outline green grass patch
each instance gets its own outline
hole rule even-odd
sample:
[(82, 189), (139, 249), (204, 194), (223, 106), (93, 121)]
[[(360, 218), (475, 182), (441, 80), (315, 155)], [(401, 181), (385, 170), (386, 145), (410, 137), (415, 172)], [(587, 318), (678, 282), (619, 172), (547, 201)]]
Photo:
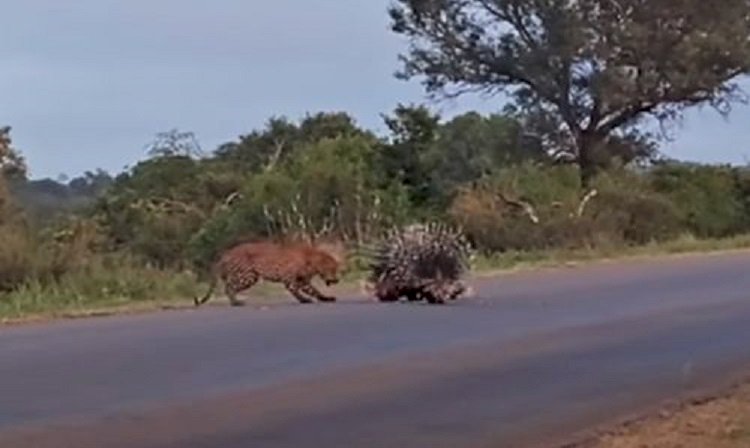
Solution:
[(489, 256), (480, 256), (476, 258), (473, 268), (476, 272), (500, 271), (533, 268), (538, 267), (555, 267), (567, 264), (625, 258), (710, 252), (718, 252), (731, 250), (750, 249), (750, 235), (745, 235), (722, 239), (698, 239), (687, 235), (671, 241), (640, 246), (620, 247), (606, 247), (579, 249), (559, 249), (544, 251), (510, 251), (505, 253)]
[(192, 275), (162, 271), (123, 263), (117, 266), (96, 265), (80, 269), (67, 274), (56, 282), (44, 283), (33, 281), (26, 283), (19, 288), (0, 296), (0, 320), (12, 320), (32, 316), (53, 316), (86, 313), (96, 309), (132, 306), (152, 302), (163, 303), (194, 296), (199, 284)]

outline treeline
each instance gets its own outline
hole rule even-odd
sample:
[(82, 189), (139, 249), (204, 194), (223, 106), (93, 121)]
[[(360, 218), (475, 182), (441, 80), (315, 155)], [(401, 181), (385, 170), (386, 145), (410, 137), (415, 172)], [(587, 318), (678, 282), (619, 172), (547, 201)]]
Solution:
[[(38, 298), (56, 289), (56, 300), (88, 300), (89, 295), (144, 299), (174, 282), (178, 272), (202, 272), (218, 251), (239, 240), (287, 237), (338, 238), (354, 249), (376, 238), (389, 227), (433, 219), (462, 227), (478, 251), (490, 255), (505, 251), (616, 247), (669, 240), (688, 234), (700, 238), (726, 237), (750, 231), (750, 169), (690, 164), (660, 159), (651, 146), (620, 141), (608, 147), (608, 157), (589, 187), (582, 188), (578, 167), (550, 155), (542, 141), (524, 133), (523, 121), (511, 111), (492, 115), (469, 113), (445, 121), (425, 108), (401, 106), (384, 118), (389, 133), (380, 136), (357, 125), (347, 113), (318, 113), (296, 121), (273, 117), (265, 126), (204, 154), (191, 133), (172, 131), (158, 135), (144, 161), (113, 177), (101, 171), (66, 183), (26, 181), (24, 161), (6, 138), (2, 165), (5, 173), (0, 228), (0, 288), (20, 300), (19, 290)], [(182, 281), (173, 293), (188, 294), (188, 283)]]
[(663, 160), (639, 143), (611, 145), (607, 162), (587, 189), (581, 187), (578, 167), (551, 157), (533, 137), (524, 134), (522, 122), (511, 113), (484, 116), (473, 112), (445, 121), (422, 107), (401, 107), (384, 119), (390, 132), (382, 137), (360, 127), (346, 113), (322, 113), (294, 122), (281, 118), (270, 120), (265, 127), (222, 146), (209, 156), (200, 157), (191, 139), (172, 133), (168, 144), (154, 149), (153, 157), (118, 177), (94, 210), (114, 250), (127, 250), (161, 267), (186, 267), (207, 262), (220, 249), (240, 239), (298, 235), (312, 237), (324, 235), (340, 238), (355, 246), (376, 238), (388, 227), (423, 220), (439, 220), (463, 227), (479, 252), (629, 245), (661, 241), (687, 234), (702, 238), (724, 237), (748, 231), (750, 224), (750, 172), (743, 168), (695, 165)]
[(424, 108), (401, 107), (384, 119), (391, 132), (382, 137), (360, 127), (346, 113), (319, 113), (295, 122), (282, 118), (271, 119), (265, 127), (219, 147), (208, 157), (199, 157), (197, 148), (188, 134), (173, 133), (159, 137), (158, 144), (150, 151), (153, 157), (118, 177), (95, 211), (116, 248), (135, 252), (160, 266), (184, 266), (196, 261), (201, 264), (211, 260), (216, 251), (240, 239), (297, 235), (303, 237), (329, 236), (356, 245), (373, 239), (388, 227), (416, 220), (449, 218), (448, 210), (461, 186), (488, 176), (499, 168), (544, 159), (541, 150), (523, 144), (519, 123), (509, 116), (469, 114), (444, 122)]
[(110, 174), (102, 170), (98, 170), (94, 172), (86, 172), (81, 176), (68, 180), (57, 180), (51, 179), (29, 180), (23, 179), (9, 184), (11, 193), (23, 207), (32, 222), (45, 223), (63, 214), (79, 212), (94, 204), (112, 183), (113, 179)]

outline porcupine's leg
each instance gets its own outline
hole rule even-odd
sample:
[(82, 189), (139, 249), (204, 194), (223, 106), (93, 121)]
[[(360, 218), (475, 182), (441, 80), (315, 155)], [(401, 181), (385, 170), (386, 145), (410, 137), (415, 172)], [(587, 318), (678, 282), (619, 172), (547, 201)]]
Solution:
[(444, 304), (445, 300), (443, 286), (442, 282), (434, 281), (424, 287), (423, 290), (426, 299), (429, 304)]

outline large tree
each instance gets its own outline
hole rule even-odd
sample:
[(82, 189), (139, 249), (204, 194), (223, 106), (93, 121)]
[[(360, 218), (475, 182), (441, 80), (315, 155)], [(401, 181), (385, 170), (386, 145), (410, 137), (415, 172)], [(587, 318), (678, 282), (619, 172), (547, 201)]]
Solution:
[(732, 101), (742, 99), (736, 80), (750, 70), (750, 0), (723, 0), (719, 2), (703, 0), (396, 0), (390, 10), (393, 31), (408, 38), (411, 46), (402, 58), (405, 67), (400, 74), (405, 78), (421, 76), (428, 92), (441, 96), (454, 96), (467, 92), (506, 93), (523, 107), (554, 122), (568, 141), (572, 159), (580, 165), (582, 185), (587, 185), (602, 164), (603, 153), (613, 139), (632, 138), (634, 127), (650, 116), (662, 121), (677, 118), (686, 107), (708, 103), (726, 114)]

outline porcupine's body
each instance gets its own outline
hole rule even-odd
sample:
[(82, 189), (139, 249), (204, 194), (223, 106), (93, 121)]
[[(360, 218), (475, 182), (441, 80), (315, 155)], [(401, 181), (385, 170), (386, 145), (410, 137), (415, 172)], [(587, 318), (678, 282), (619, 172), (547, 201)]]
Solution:
[(461, 278), (469, 268), (470, 249), (463, 237), (458, 233), (441, 226), (431, 225), (424, 226), (420, 225), (391, 232), (373, 251), (372, 256), (370, 281), (374, 294), (380, 301), (395, 302), (404, 297), (411, 301), (426, 300), (430, 303), (444, 303), (448, 300), (454, 300), (467, 290)]

